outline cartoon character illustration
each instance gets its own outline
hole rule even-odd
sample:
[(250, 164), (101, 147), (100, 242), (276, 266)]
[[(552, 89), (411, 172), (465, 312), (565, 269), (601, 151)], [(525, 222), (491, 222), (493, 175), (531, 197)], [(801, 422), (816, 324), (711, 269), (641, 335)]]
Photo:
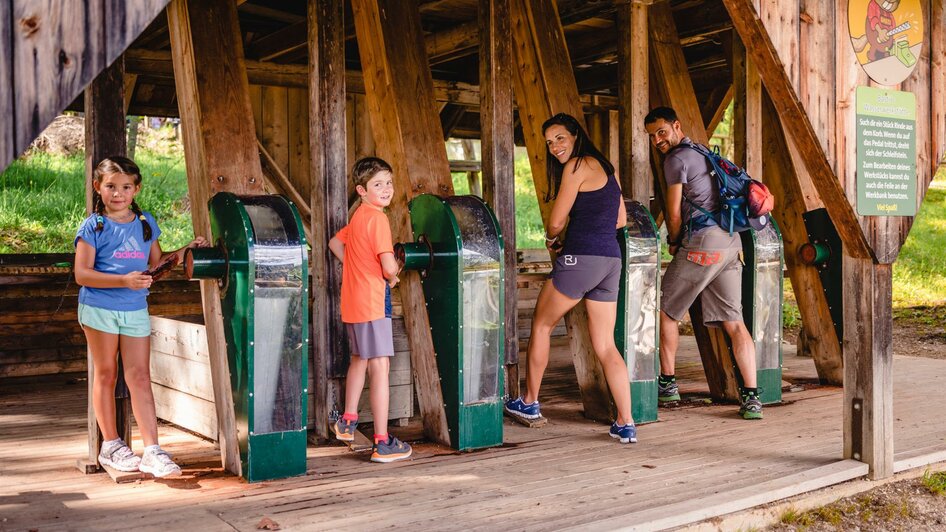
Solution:
[(894, 13), (900, 6), (902, 0), (869, 0), (865, 22), (865, 34), (859, 37), (852, 37), (855, 51), (859, 53), (869, 45), (870, 47), (867, 53), (869, 61), (875, 61), (894, 55), (908, 67), (916, 60), (909, 51), (908, 43), (901, 39), (896, 39), (897, 35), (911, 29), (910, 21), (897, 26)]

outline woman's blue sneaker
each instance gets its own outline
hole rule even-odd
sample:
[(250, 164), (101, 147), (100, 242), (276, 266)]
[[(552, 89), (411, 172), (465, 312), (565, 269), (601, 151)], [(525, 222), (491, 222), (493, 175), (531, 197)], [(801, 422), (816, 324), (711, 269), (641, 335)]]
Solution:
[(524, 419), (533, 420), (541, 417), (539, 401), (528, 404), (524, 403), (521, 397), (516, 397), (518, 398), (508, 400), (505, 404), (505, 411), (509, 414)]
[(611, 427), (609, 433), (612, 438), (620, 439), (620, 443), (637, 443), (636, 432), (636, 426), (633, 424), (619, 425), (615, 422)]

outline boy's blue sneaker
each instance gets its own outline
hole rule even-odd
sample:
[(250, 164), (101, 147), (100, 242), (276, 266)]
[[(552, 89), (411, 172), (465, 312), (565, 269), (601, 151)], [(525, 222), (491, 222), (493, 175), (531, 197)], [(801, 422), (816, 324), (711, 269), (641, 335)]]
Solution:
[(358, 423), (358, 421), (349, 421), (339, 418), (333, 426), (336, 437), (337, 440), (347, 442), (353, 442), (355, 438), (354, 434)]
[(379, 442), (375, 444), (373, 453), (370, 459), (373, 462), (388, 463), (406, 459), (412, 455), (412, 447), (408, 444), (401, 441), (397, 438), (390, 435), (387, 442)]
[(504, 406), (505, 412), (511, 415), (524, 419), (533, 420), (541, 417), (539, 401), (536, 401), (530, 404), (526, 404), (522, 399), (522, 397), (518, 397), (515, 399), (511, 399), (506, 402)]
[(619, 439), (621, 443), (637, 443), (636, 432), (636, 427), (633, 423), (621, 426), (614, 422), (610, 428), (609, 435), (613, 438)]

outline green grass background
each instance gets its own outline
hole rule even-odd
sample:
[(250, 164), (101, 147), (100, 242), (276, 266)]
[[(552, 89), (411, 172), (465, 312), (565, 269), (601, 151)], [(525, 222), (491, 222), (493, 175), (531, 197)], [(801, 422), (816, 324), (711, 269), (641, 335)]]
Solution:
[[(0, 175), (0, 253), (72, 253), (75, 230), (84, 218), (84, 155), (66, 156), (35, 152), (19, 158)], [(946, 216), (946, 172), (941, 171), (933, 182), (893, 270), (893, 297), (895, 308), (946, 305)], [(163, 232), (161, 243), (165, 250), (180, 247), (193, 238), (187, 192), (184, 160), (181, 151), (139, 148), (135, 158), (143, 172), (143, 188), (138, 197), (139, 205), (154, 214)], [(543, 230), (527, 157), (521, 150), (515, 159), (517, 244), (520, 249), (543, 247)], [(454, 173), (453, 177), (456, 194), (470, 193), (466, 173)], [(797, 311), (788, 308), (786, 322), (797, 320)]]

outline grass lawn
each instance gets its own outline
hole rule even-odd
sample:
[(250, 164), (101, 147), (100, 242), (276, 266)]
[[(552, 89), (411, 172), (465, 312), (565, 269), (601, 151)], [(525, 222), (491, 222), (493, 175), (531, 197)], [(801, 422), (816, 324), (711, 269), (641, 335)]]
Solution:
[[(73, 242), (77, 228), (85, 217), (84, 155), (62, 156), (37, 152), (17, 160), (0, 175), (0, 253), (70, 253), (74, 251)], [(136, 199), (141, 208), (154, 214), (163, 232), (161, 242), (164, 249), (173, 249), (189, 242), (193, 237), (187, 197), (187, 189), (183, 154), (167, 155), (139, 148), (135, 158), (142, 171), (142, 190)]]

